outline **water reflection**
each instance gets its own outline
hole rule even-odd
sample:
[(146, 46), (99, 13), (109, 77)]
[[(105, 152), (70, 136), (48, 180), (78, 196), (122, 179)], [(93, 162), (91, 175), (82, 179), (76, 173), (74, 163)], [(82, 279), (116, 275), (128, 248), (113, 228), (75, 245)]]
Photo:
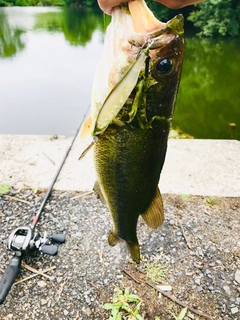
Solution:
[[(109, 22), (110, 17), (104, 16), (97, 6), (92, 9), (78, 10), (60, 8), (26, 7), (0, 8), (0, 106), (1, 112), (0, 123), (1, 133), (62, 134), (68, 135), (72, 128), (77, 128), (90, 102), (93, 74), (99, 59), (106, 27)], [(180, 88), (173, 123), (174, 127), (178, 127), (184, 132), (196, 138), (230, 139), (234, 138), (240, 140), (240, 114), (239, 110), (240, 102), (239, 84), (240, 76), (240, 51), (239, 40), (224, 40), (224, 42), (209, 40), (200, 40), (195, 37), (186, 38), (186, 52)]]
[(110, 21), (110, 16), (104, 16), (96, 3), (92, 8), (73, 9), (69, 8), (46, 8), (30, 7), (24, 8), (20, 7), (6, 8), (0, 8), (0, 57), (4, 57), (6, 58), (13, 57), (18, 52), (24, 49), (26, 44), (22, 35), (31, 30), (35, 31), (42, 30), (47, 31), (52, 33), (57, 32), (63, 33), (66, 40), (72, 45), (79, 46), (86, 46), (87, 42), (91, 42), (94, 33), (97, 29), (104, 34), (107, 26)]
[(25, 45), (22, 38), (24, 31), (18, 28), (11, 28), (10, 24), (8, 22), (6, 15), (4, 11), (0, 11), (0, 57), (4, 57), (7, 58), (12, 57), (19, 51), (23, 50), (25, 46)]
[[(0, 83), (0, 108), (1, 112), (0, 123), (1, 134), (7, 133), (12, 134), (61, 134), (69, 136), (77, 129), (90, 103), (92, 81), (98, 60), (98, 55), (101, 51), (104, 34), (99, 30), (104, 29), (104, 19), (100, 25), (101, 17), (93, 12), (87, 16), (80, 13), (73, 13), (74, 19), (64, 10), (56, 8), (12, 8), (0, 8), (0, 12), (4, 12), (10, 29), (22, 30), (24, 34), (25, 48), (21, 51), (16, 51), (12, 59), (0, 58), (0, 68), (1, 72)], [(90, 33), (83, 31), (88, 20), (95, 21), (93, 26), (89, 26)], [(77, 22), (82, 34), (78, 35), (79, 31), (73, 32)], [(51, 26), (54, 31), (50, 31), (45, 25)], [(79, 25), (79, 15), (83, 26)], [(51, 22), (51, 16), (55, 18)]]
[(240, 76), (240, 71), (239, 67), (240, 61), (240, 57), (239, 42), (232, 40), (217, 41), (211, 40), (202, 40), (195, 38), (190, 38), (186, 40), (186, 52), (181, 83), (176, 108), (174, 119), (174, 125), (179, 127), (185, 132), (197, 138), (229, 139), (233, 138), (240, 139), (240, 114), (239, 110), (240, 102), (239, 82)]
[(60, 15), (58, 12), (41, 13), (36, 16), (36, 20), (35, 29), (42, 29), (47, 30), (51, 32), (62, 32), (64, 35), (66, 40), (72, 45), (79, 45), (84, 46), (91, 41), (93, 34), (97, 29), (104, 33), (107, 25), (110, 21), (110, 17), (106, 16), (104, 21), (102, 12), (97, 8), (97, 2), (96, 4), (96, 9), (92, 8), (75, 9), (75, 10), (68, 8), (63, 8)]

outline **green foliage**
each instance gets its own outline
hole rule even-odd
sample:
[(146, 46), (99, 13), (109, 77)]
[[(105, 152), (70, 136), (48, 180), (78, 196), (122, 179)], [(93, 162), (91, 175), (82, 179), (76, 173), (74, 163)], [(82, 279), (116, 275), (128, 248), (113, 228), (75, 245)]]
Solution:
[(181, 310), (178, 316), (175, 316), (172, 312), (171, 314), (175, 320), (183, 320), (187, 312), (187, 308), (185, 308)]
[[(182, 13), (186, 20), (193, 22), (193, 26), (199, 29), (199, 35), (203, 37), (214, 37), (216, 36), (233, 37), (239, 36), (240, 32), (240, 4), (239, 0), (209, 0), (194, 6), (188, 6), (179, 10), (173, 10), (155, 1), (150, 0), (146, 0), (147, 4), (154, 13), (156, 17), (162, 21), (166, 22), (178, 13)], [(0, 0), (0, 6), (66, 6), (82, 8), (88, 8), (90, 7), (97, 11), (97, 1), (93, 0)]]
[(161, 4), (157, 2), (150, 0), (146, 0), (146, 2), (148, 6), (154, 14), (158, 19), (164, 22), (168, 21), (172, 16), (173, 18), (173, 11), (175, 11), (176, 10), (172, 10)]
[(220, 197), (208, 197), (204, 199), (204, 203), (207, 205), (212, 206), (210, 207), (217, 205), (219, 198)]
[(130, 293), (128, 288), (126, 288), (124, 292), (120, 289), (116, 287), (116, 295), (113, 299), (113, 303), (107, 303), (103, 305), (103, 309), (110, 310), (111, 310), (110, 320), (121, 320), (123, 316), (128, 318), (125, 319), (134, 320), (143, 320), (143, 318), (139, 313), (139, 311), (141, 303), (141, 299), (136, 295)]
[(10, 5), (8, 1), (0, 0), (0, 7), (10, 6), (8, 5)]
[(25, 46), (23, 42), (22, 41), (22, 34), (24, 34), (24, 31), (17, 28), (11, 28), (6, 17), (5, 13), (2, 10), (0, 13), (0, 57), (8, 58), (13, 56), (19, 51), (23, 50)]
[(95, 5), (96, 5), (96, 1), (94, 0), (63, 0), (65, 1), (65, 5), (73, 7), (91, 7)]
[(5, 0), (0, 0), (0, 7), (3, 6), (62, 6), (66, 5), (65, 0)]
[(11, 186), (10, 188), (10, 185), (6, 184), (2, 184), (1, 186), (0, 184), (0, 195), (2, 195), (7, 194), (10, 190)]
[(148, 263), (150, 264), (147, 264), (146, 269), (148, 278), (150, 278), (153, 283), (155, 283), (159, 281), (162, 281), (163, 278), (165, 278), (167, 270), (167, 268), (162, 265), (158, 263), (152, 264)]
[[(109, 320), (120, 320), (124, 319), (133, 320), (144, 320), (144, 319), (139, 312), (142, 301), (141, 300), (137, 295), (133, 294), (130, 293), (128, 288), (125, 288), (124, 293), (120, 288), (116, 287), (115, 290), (116, 293), (114, 298), (113, 299), (112, 303), (107, 303), (103, 305), (103, 309), (111, 311), (110, 315)], [(187, 313), (187, 308), (183, 308), (177, 316), (170, 312), (174, 320), (183, 320), (184, 318)], [(159, 316), (155, 316), (155, 320), (160, 320)]]
[(97, 6), (97, 2), (94, 0), (0, 0), (0, 6), (64, 6), (83, 7), (92, 7)]
[(190, 196), (186, 194), (182, 194), (181, 196), (182, 200), (187, 201), (190, 199)]
[(194, 26), (200, 29), (199, 35), (208, 37), (223, 36), (229, 36), (234, 37), (239, 36), (240, 32), (240, 4), (239, 0), (209, 0), (196, 5), (196, 11), (191, 12), (188, 19), (194, 23)]

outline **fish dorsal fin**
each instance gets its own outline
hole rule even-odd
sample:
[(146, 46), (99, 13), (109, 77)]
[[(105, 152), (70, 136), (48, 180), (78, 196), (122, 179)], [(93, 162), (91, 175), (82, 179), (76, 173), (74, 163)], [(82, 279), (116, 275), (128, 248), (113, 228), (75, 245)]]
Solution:
[(97, 196), (97, 198), (99, 198), (103, 204), (106, 204), (106, 201), (101, 190), (100, 186), (98, 181), (96, 181), (94, 185), (93, 189)]
[(158, 186), (156, 192), (156, 193), (148, 208), (145, 213), (141, 214), (142, 218), (143, 218), (147, 225), (153, 229), (158, 229), (159, 226), (163, 224), (164, 219), (163, 204), (161, 195)]
[(93, 121), (91, 115), (83, 122), (83, 123), (80, 129), (79, 135), (81, 139), (87, 138), (86, 137), (91, 135), (93, 127)]

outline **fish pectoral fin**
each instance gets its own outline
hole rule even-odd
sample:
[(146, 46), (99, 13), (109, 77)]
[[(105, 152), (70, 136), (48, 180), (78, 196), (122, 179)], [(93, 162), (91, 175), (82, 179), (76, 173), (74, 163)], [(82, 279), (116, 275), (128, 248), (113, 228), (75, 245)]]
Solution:
[(93, 189), (97, 196), (97, 198), (99, 198), (103, 204), (106, 204), (106, 201), (101, 190), (101, 188), (98, 181), (96, 181), (94, 185)]
[(91, 132), (93, 128), (92, 129), (93, 125), (93, 121), (91, 115), (83, 122), (83, 123), (80, 129), (79, 135), (81, 139), (87, 138), (86, 137), (91, 135)]
[(94, 144), (94, 142), (91, 142), (89, 146), (88, 144), (88, 147), (85, 149), (84, 150), (79, 157), (78, 160), (81, 160), (87, 153), (92, 147)]
[(147, 225), (153, 229), (158, 229), (160, 225), (162, 225), (164, 219), (163, 204), (161, 195), (158, 186), (156, 192), (156, 193), (153, 199), (150, 204), (145, 213), (141, 214), (142, 218), (143, 218)]
[(120, 242), (122, 241), (112, 230), (109, 234), (108, 238), (108, 242), (110, 246), (114, 246)]

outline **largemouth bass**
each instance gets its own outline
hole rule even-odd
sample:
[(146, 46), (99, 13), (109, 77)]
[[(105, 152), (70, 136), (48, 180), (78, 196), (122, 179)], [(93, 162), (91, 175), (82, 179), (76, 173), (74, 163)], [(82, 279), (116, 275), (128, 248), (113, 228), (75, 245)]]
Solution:
[(113, 246), (121, 240), (125, 241), (134, 261), (140, 263), (140, 253), (136, 230), (138, 219), (140, 215), (150, 227), (156, 229), (162, 224), (164, 219), (162, 199), (158, 186), (160, 175), (165, 159), (169, 131), (179, 84), (184, 52), (183, 25), (183, 18), (180, 14), (165, 24), (156, 19), (143, 0), (135, 0), (117, 7), (113, 10), (111, 23), (108, 28), (104, 48), (103, 56), (95, 77), (93, 88), (91, 116), (85, 122), (80, 133), (84, 137), (89, 131), (94, 137), (94, 160), (97, 176), (96, 188), (109, 207), (114, 225), (108, 239), (110, 245)]

